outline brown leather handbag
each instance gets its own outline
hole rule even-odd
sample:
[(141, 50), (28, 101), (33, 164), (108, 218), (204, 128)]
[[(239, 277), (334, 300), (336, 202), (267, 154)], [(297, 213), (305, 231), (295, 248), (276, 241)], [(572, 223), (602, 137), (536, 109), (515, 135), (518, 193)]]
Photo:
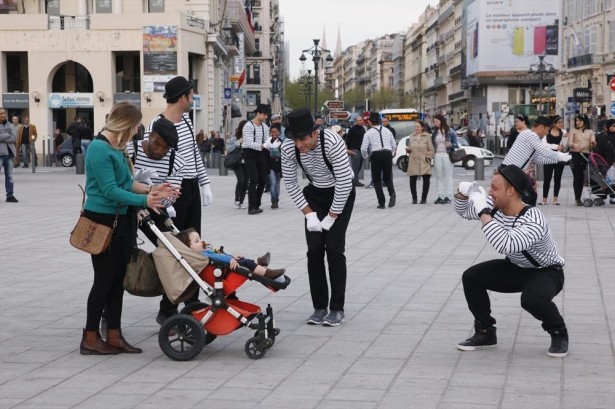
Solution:
[(100, 254), (106, 251), (110, 245), (113, 233), (118, 221), (119, 207), (116, 213), (114, 222), (112, 227), (92, 221), (84, 215), (85, 190), (79, 185), (83, 193), (81, 214), (76, 225), (73, 229), (70, 236), (70, 244), (74, 247), (78, 249), (94, 255)]

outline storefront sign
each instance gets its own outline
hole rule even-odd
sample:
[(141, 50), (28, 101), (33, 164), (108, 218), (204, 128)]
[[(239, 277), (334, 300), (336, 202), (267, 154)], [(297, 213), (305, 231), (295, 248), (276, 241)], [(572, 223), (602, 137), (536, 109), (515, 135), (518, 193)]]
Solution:
[(573, 100), (576, 102), (590, 102), (592, 97), (592, 90), (589, 88), (577, 88), (573, 89)]
[(94, 93), (51, 93), (48, 98), (49, 108), (53, 109), (68, 108), (94, 108)]
[(29, 95), (31, 94), (25, 93), (2, 93), (2, 107), (6, 108), (19, 109), (25, 109), (29, 108)]
[(122, 101), (126, 101), (130, 102), (134, 104), (138, 107), (141, 107), (141, 96), (140, 94), (132, 93), (116, 93), (114, 94), (113, 95), (113, 103), (115, 104)]

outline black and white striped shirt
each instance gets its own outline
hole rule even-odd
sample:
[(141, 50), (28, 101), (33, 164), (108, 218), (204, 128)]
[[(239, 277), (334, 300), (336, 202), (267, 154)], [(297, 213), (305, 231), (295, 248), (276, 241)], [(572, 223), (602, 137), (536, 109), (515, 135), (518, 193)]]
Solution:
[(364, 135), (361, 147), (361, 152), (363, 157), (366, 158), (373, 152), (386, 150), (390, 151), (394, 154), (396, 150), (396, 144), (394, 135), (389, 129), (381, 125), (378, 127), (371, 127)]
[(242, 131), (242, 148), (246, 148), (255, 150), (260, 151), (262, 150), (262, 145), (266, 143), (270, 138), (270, 134), (269, 127), (263, 123), (259, 126), (255, 125), (253, 121), (248, 121), (245, 125)]
[[(345, 145), (342, 139), (332, 131), (324, 130), (325, 154), (333, 169), (333, 175), (324, 160), (319, 135), (317, 145), (314, 149), (306, 153), (300, 153), (301, 164), (310, 178), (313, 185), (319, 188), (329, 188), (334, 187), (334, 196), (330, 211), (340, 215), (353, 188), (353, 173), (350, 167)], [(281, 160), (285, 186), (294, 203), (301, 210), (308, 205), (300, 187), (298, 175), (299, 164), (296, 159), (295, 145), (293, 139), (286, 139), (281, 145)]]
[[(192, 124), (188, 114), (184, 113), (181, 121), (175, 124), (178, 135), (178, 147), (177, 152), (183, 157), (185, 164), (183, 171), (183, 179), (191, 179), (198, 178), (199, 185), (203, 186), (210, 183), (207, 172), (200, 155), (200, 152), (195, 140)], [(158, 115), (150, 122), (145, 131), (144, 139), (148, 139), (154, 122), (162, 116)]]
[[(542, 267), (557, 265), (563, 266), (566, 262), (558, 253), (556, 244), (551, 233), (549, 224), (543, 213), (535, 207), (531, 207), (522, 216), (507, 216), (498, 210), (493, 216), (493, 220), (483, 225), (482, 229), (488, 241), (500, 254), (504, 254), (513, 264), (523, 268), (537, 268), (523, 253), (525, 251)], [(465, 200), (455, 199), (454, 203), (456, 212), (462, 217), (469, 220), (479, 220), (471, 200)], [(493, 208), (492, 198), (488, 195), (487, 202), (489, 208)]]
[(169, 170), (171, 155), (171, 148), (169, 151), (164, 157), (158, 160), (149, 158), (145, 153), (142, 146), (142, 141), (138, 141), (137, 146), (137, 152), (134, 167), (135, 171), (139, 170), (152, 169), (157, 173), (150, 178), (153, 184), (170, 183), (175, 186), (181, 187), (183, 176), (183, 169), (185, 165), (185, 161), (181, 155), (177, 152), (175, 152), (171, 173), (169, 176)]
[(550, 150), (541, 140), (539, 136), (530, 129), (526, 129), (519, 134), (509, 151), (503, 160), (502, 165), (508, 165), (513, 164), (521, 168), (525, 168), (531, 162), (538, 164), (556, 164), (558, 161), (557, 152)]

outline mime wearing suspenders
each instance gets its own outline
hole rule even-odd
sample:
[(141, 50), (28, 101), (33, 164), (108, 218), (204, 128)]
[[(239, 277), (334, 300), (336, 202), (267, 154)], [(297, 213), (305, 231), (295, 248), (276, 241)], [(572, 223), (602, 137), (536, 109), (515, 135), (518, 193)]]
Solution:
[(244, 160), (249, 180), (248, 185), (248, 214), (255, 214), (262, 213), (261, 205), (261, 201), (267, 179), (267, 159), (263, 151), (263, 145), (269, 137), (269, 127), (264, 124), (269, 113), (268, 105), (258, 104), (254, 112), (256, 117), (244, 126), (242, 133), (242, 145), (244, 156)]

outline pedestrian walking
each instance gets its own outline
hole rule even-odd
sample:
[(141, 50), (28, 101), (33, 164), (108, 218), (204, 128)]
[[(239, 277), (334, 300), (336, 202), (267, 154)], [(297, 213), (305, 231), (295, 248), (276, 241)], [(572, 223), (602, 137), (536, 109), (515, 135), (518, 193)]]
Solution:
[(269, 109), (268, 105), (258, 104), (254, 111), (255, 117), (244, 126), (242, 146), (248, 175), (248, 214), (252, 215), (264, 212), (260, 207), (262, 197), (265, 187), (267, 176), (267, 159), (263, 152), (263, 148), (269, 137), (269, 128), (265, 123), (269, 113)]
[[(538, 204), (542, 205), (548, 205), (548, 196), (552, 179), (554, 183), (553, 200), (553, 205), (559, 205), (558, 199), (563, 171), (565, 166), (565, 162), (558, 162), (554, 164), (544, 164), (543, 201)], [(545, 137), (541, 139), (547, 147), (553, 151), (558, 152), (563, 152), (563, 118), (556, 114), (552, 119), (552, 126)]]
[[(234, 168), (233, 168), (237, 181), (235, 188), (234, 205), (234, 209), (245, 209), (244, 202), (247, 190), (247, 171), (244, 159), (242, 158), (240, 164)], [(248, 121), (243, 119), (238, 125), (234, 135), (229, 140), (227, 144), (227, 155), (238, 149), (242, 150), (241, 146), (243, 135), (243, 128)]]
[(409, 137), (406, 149), (409, 155), (409, 159), (407, 173), (410, 179), (410, 187), (412, 198), (412, 204), (417, 204), (417, 178), (422, 177), (422, 192), (420, 204), (425, 204), (426, 202), (430, 186), (430, 182), (432, 169), (431, 162), (434, 156), (434, 149), (430, 134), (425, 131), (425, 122), (421, 120), (415, 121), (415, 133)]
[(7, 119), (7, 114), (4, 108), (0, 107), (0, 163), (4, 170), (5, 178), (6, 202), (10, 202), (17, 203), (18, 201), (14, 195), (14, 185), (13, 174), (14, 158), (18, 156), (15, 143), (16, 141), (16, 135), (11, 124)]
[(361, 153), (361, 147), (366, 130), (364, 124), (363, 116), (357, 116), (355, 119), (355, 123), (348, 131), (345, 142), (346, 142), (348, 156), (353, 173), (353, 183), (355, 187), (362, 187), (365, 185), (359, 181), (359, 175), (363, 162), (363, 157)]

